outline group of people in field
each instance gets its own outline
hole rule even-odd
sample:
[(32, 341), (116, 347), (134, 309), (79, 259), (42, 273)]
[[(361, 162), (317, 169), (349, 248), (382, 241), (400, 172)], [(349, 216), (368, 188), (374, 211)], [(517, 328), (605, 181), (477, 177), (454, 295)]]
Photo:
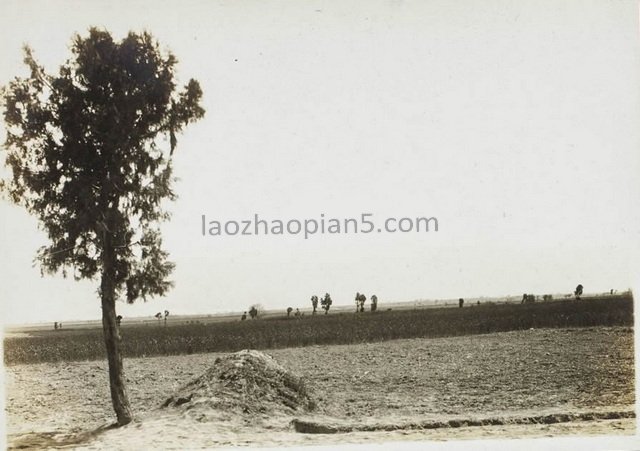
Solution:
[(312, 315), (315, 315), (318, 307), (318, 302), (320, 302), (321, 308), (325, 310), (325, 314), (327, 314), (333, 302), (329, 293), (325, 293), (324, 297), (320, 299), (315, 295), (311, 296), (312, 308)]
[[(583, 295), (584, 289), (583, 284), (578, 284), (574, 290), (573, 295), (576, 300), (581, 300), (581, 296)], [(534, 294), (530, 294), (524, 293), (522, 297), (521, 304), (532, 303), (536, 301), (536, 297)], [(550, 301), (553, 297), (549, 293), (542, 296), (542, 301)], [(610, 293), (613, 294), (615, 290), (611, 289)], [(568, 294), (570, 295), (564, 296), (570, 298), (572, 294)]]
[[(316, 295), (312, 295), (310, 299), (312, 306), (312, 315), (316, 315), (319, 305), (327, 315), (333, 303), (330, 293), (326, 293), (322, 298)], [(367, 299), (365, 295), (358, 292), (355, 297), (356, 305), (356, 312), (364, 312), (364, 305)], [(300, 317), (305, 315), (299, 308), (293, 309), (292, 307), (288, 307), (286, 311), (289, 318), (293, 312), (294, 317)], [(371, 311), (374, 312), (377, 310), (378, 298), (375, 294), (371, 296)], [(252, 318), (257, 317), (257, 311), (252, 312), (250, 309), (249, 313)], [(247, 312), (244, 312), (240, 319), (243, 321), (247, 319)]]
[[(325, 314), (328, 314), (329, 309), (333, 302), (329, 293), (326, 293), (324, 297), (320, 299), (315, 295), (311, 296), (312, 310), (312, 315), (316, 314), (319, 301), (323, 310), (325, 310)], [(367, 299), (363, 293), (357, 292), (355, 297), (356, 307), (356, 312), (364, 312), (364, 305)], [(378, 297), (375, 294), (371, 296), (371, 311), (373, 312), (377, 310)]]
[[(366, 301), (366, 297), (363, 293), (357, 292), (355, 297), (356, 307), (356, 312), (364, 312), (364, 305)], [(324, 298), (320, 299), (320, 303), (326, 314), (328, 314), (329, 309), (332, 304), (332, 300), (329, 294), (330, 293), (326, 293)], [(315, 315), (317, 310), (319, 298), (315, 295), (311, 296), (312, 308), (312, 314)], [(376, 311), (378, 299), (374, 293), (371, 298), (371, 310), (372, 312)]]
[[(325, 293), (322, 299), (315, 295), (311, 296), (312, 310), (312, 315), (316, 315), (318, 303), (327, 315), (333, 302), (329, 293)], [(365, 312), (364, 306), (367, 299), (365, 294), (357, 292), (355, 296), (356, 312)], [(253, 319), (257, 318), (258, 314), (258, 310), (256, 306), (252, 306), (248, 312), (246, 310), (242, 315), (240, 320), (245, 321), (247, 318), (247, 313)], [(536, 302), (536, 295), (524, 293), (520, 304)], [(583, 285), (579, 284), (574, 291), (575, 300), (580, 300), (584, 289)], [(378, 298), (375, 294), (370, 297), (371, 307), (371, 312), (375, 312), (377, 309)], [(165, 309), (164, 313), (158, 312), (154, 317), (166, 320), (169, 315), (169, 311)], [(294, 317), (300, 317), (305, 314), (296, 307)], [(62, 329), (62, 322), (54, 322), (54, 330)], [(117, 325), (121, 326), (122, 316), (118, 315), (116, 319)], [(461, 309), (464, 304), (464, 298), (459, 298), (458, 303)], [(293, 308), (287, 307), (287, 317), (293, 313)], [(544, 295), (542, 300), (551, 300), (551, 295)], [(614, 294), (615, 290), (611, 289), (611, 294)], [(476, 303), (480, 304), (479, 299)]]
[[(357, 292), (355, 297), (356, 307), (356, 312), (364, 312), (364, 305), (367, 299), (365, 294)], [(377, 306), (378, 300), (376, 294), (372, 295), (370, 300), (371, 302), (371, 311), (374, 312), (377, 310)]]
[[(315, 295), (311, 296), (312, 310), (312, 315), (316, 315), (318, 303), (327, 315), (333, 302), (329, 293), (325, 293), (322, 299)], [(367, 298), (365, 294), (357, 292), (355, 296), (356, 312), (364, 312)], [(258, 314), (258, 307), (252, 306), (249, 310), (244, 312), (241, 317), (242, 322), (246, 320), (248, 315), (253, 319), (257, 318)], [(521, 304), (528, 303), (532, 303), (536, 301), (536, 295), (524, 293), (522, 297)], [(584, 290), (583, 284), (578, 284), (573, 293), (576, 300), (580, 300)], [(294, 313), (295, 317), (300, 317), (305, 314), (297, 307), (294, 312), (292, 307), (287, 307), (287, 317)], [(377, 309), (378, 298), (375, 294), (370, 297), (371, 307), (371, 312), (375, 312)], [(165, 309), (164, 313), (158, 312), (154, 317), (166, 320), (169, 315), (169, 311)], [(62, 322), (54, 322), (54, 330), (62, 329)], [(118, 315), (116, 319), (117, 326), (121, 326), (122, 316)], [(464, 299), (459, 297), (458, 304), (461, 309), (464, 304)], [(546, 301), (552, 299), (551, 295), (544, 295), (542, 300)], [(609, 294), (613, 295), (617, 290), (611, 289)], [(478, 299), (477, 304), (481, 304)]]
[[(250, 317), (253, 319), (257, 318), (258, 314), (258, 308), (256, 305), (252, 305), (248, 312)], [(244, 321), (247, 319), (247, 311), (245, 311), (241, 317), (241, 320)]]
[[(333, 302), (329, 293), (326, 293), (321, 299), (316, 295), (311, 296), (312, 310), (312, 315), (316, 315), (318, 303), (327, 315)], [(356, 312), (364, 312), (367, 298), (365, 294), (357, 292), (355, 296)], [(243, 321), (247, 319), (247, 312), (252, 319), (258, 318), (258, 310), (256, 306), (252, 306), (248, 312), (246, 311), (242, 314), (241, 319)], [(531, 303), (536, 301), (536, 295), (524, 293), (522, 298), (521, 303)], [(584, 289), (583, 285), (579, 284), (573, 293), (576, 300), (580, 300)], [(370, 297), (371, 307), (371, 312), (375, 312), (377, 309), (378, 298), (375, 294)], [(169, 315), (169, 311), (165, 310), (163, 315), (160, 311), (154, 316), (159, 319), (164, 317), (165, 321)], [(293, 316), (298, 317), (305, 315), (297, 307)], [(54, 330), (62, 329), (62, 323), (54, 322)], [(294, 309), (288, 306), (287, 311), (287, 316), (290, 316)], [(460, 298), (458, 302), (461, 309), (464, 304), (464, 299)], [(122, 316), (118, 315), (117, 320), (118, 327), (121, 324)], [(551, 295), (545, 295), (542, 300), (551, 300)], [(613, 288), (610, 294), (615, 294)]]

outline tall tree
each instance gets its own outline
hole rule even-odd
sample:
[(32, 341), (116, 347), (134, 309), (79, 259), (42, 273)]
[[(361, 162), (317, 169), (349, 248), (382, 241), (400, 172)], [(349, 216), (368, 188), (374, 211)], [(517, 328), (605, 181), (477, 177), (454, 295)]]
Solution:
[(72, 57), (62, 64), (57, 75), (49, 75), (36, 61), (30, 49), (26, 46), (24, 60), (31, 73), (26, 77), (17, 77), (1, 90), (1, 101), (7, 126), (6, 163), (13, 174), (1, 183), (10, 200), (24, 207), (38, 218), (40, 227), (48, 234), (49, 244), (39, 249), (37, 256), (43, 273), (72, 272), (75, 280), (100, 278), (98, 294), (101, 300), (103, 330), (109, 366), (111, 397), (119, 426), (133, 420), (124, 377), (115, 303), (120, 297), (129, 302), (164, 294), (173, 286), (168, 278), (174, 266), (163, 248), (158, 224), (170, 216), (161, 206), (164, 199), (173, 200), (172, 154), (176, 146), (176, 135), (188, 124), (204, 116), (200, 103), (202, 92), (197, 81), (191, 80), (180, 90), (173, 79), (177, 59), (170, 53), (161, 51), (156, 40), (148, 33), (130, 33), (117, 43), (107, 31), (92, 28), (85, 37), (74, 35), (71, 47)]

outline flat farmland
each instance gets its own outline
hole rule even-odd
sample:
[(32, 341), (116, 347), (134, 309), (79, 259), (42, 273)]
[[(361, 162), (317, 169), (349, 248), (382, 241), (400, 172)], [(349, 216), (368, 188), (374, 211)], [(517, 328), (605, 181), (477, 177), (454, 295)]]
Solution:
[[(256, 349), (261, 350), (305, 346), (367, 343), (406, 338), (435, 338), (542, 328), (558, 328), (608, 326), (633, 326), (633, 298), (629, 295), (596, 297), (580, 301), (557, 301), (526, 304), (472, 304), (463, 308), (429, 308), (410, 310), (389, 310), (359, 313), (335, 313), (288, 317), (284, 316), (208, 323), (195, 320), (185, 321), (157, 321), (151, 324), (128, 323), (124, 319), (121, 330), (123, 341), (122, 346), (125, 357), (143, 357), (218, 352), (231, 352), (243, 349)], [(102, 360), (105, 354), (101, 327), (94, 327), (28, 331), (17, 335), (9, 334), (4, 341), (4, 360), (7, 365), (26, 363)]]
[[(525, 437), (573, 434), (630, 434), (634, 432), (633, 405), (635, 399), (634, 380), (633, 329), (623, 325), (573, 328), (541, 328), (450, 337), (399, 339), (379, 342), (283, 348), (266, 351), (284, 367), (303, 378), (319, 408), (315, 411), (283, 415), (266, 412), (248, 417), (230, 412), (207, 412), (208, 421), (199, 421), (183, 412), (173, 412), (158, 407), (179, 388), (214, 365), (219, 353), (129, 358), (125, 362), (132, 403), (140, 421), (119, 429), (96, 432), (98, 427), (112, 421), (105, 361), (65, 361), (7, 366), (7, 411), (9, 443), (12, 447), (40, 448), (50, 446), (69, 446), (92, 449), (196, 448), (237, 445), (280, 446), (315, 444), (360, 443), (369, 441)], [(293, 419), (330, 427), (339, 433), (309, 434), (296, 432), (290, 423)], [(471, 426), (476, 419), (487, 424)], [(441, 428), (428, 426), (445, 421)]]

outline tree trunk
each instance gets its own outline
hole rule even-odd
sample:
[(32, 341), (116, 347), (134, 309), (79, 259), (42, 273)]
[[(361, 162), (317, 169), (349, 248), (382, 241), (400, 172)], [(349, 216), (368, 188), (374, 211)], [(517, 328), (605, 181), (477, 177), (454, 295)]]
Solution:
[(115, 287), (113, 282), (114, 262), (113, 246), (108, 232), (104, 231), (103, 260), (101, 293), (103, 333), (106, 347), (109, 370), (110, 389), (112, 402), (117, 418), (117, 422), (120, 426), (130, 423), (133, 418), (127, 394), (120, 344), (121, 340), (120, 332), (117, 324), (115, 306)]

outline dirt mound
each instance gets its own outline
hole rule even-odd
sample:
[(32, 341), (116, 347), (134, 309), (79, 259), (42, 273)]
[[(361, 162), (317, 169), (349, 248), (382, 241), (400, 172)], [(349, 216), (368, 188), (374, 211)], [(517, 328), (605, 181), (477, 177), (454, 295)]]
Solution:
[(191, 413), (217, 411), (226, 414), (272, 414), (276, 413), (289, 414), (315, 410), (316, 404), (306, 387), (303, 379), (287, 370), (270, 356), (255, 350), (244, 350), (233, 354), (216, 358), (212, 367), (180, 389), (163, 403), (162, 407), (183, 409)]

